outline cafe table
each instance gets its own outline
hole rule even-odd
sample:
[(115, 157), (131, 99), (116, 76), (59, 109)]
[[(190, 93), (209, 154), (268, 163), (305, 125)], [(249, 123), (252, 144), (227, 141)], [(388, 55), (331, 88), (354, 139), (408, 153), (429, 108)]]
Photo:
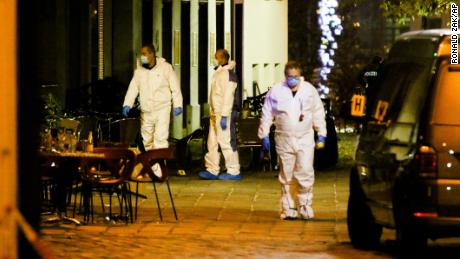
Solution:
[(45, 161), (45, 170), (49, 170), (53, 172), (52, 176), (55, 187), (54, 197), (52, 200), (53, 204), (57, 210), (57, 216), (47, 219), (46, 222), (57, 221), (65, 221), (72, 222), (79, 225), (80, 221), (74, 218), (68, 217), (66, 216), (67, 208), (66, 198), (67, 194), (66, 190), (72, 187), (72, 183), (78, 173), (79, 167), (82, 159), (89, 158), (103, 158), (106, 156), (101, 153), (97, 153), (82, 151), (68, 151), (60, 152), (52, 150), (54, 151), (39, 151), (38, 155)]

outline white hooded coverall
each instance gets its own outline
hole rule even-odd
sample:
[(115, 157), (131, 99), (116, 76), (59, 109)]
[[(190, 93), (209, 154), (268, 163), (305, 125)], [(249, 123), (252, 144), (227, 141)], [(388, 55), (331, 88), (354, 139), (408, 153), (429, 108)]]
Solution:
[(131, 81), (126, 94), (123, 106), (133, 107), (136, 98), (139, 96), (141, 115), (141, 133), (145, 150), (164, 148), (168, 147), (169, 128), (170, 124), (171, 100), (172, 98), (173, 108), (182, 107), (183, 100), (178, 79), (171, 65), (162, 58), (156, 57), (156, 64), (151, 70), (140, 66), (135, 70), (134, 75)]
[(294, 178), (298, 184), (298, 191), (297, 195), (299, 208), (299, 212), (303, 218), (313, 218), (313, 211), (311, 207), (313, 194), (312, 191), (314, 180), (314, 174), (313, 163), (315, 142), (313, 129), (317, 131), (320, 136), (327, 136), (324, 107), (316, 89), (309, 82), (301, 81), (295, 96), (285, 82), (280, 83), (271, 88), (265, 98), (258, 134), (261, 139), (269, 135), (270, 127), (274, 121), (276, 127), (275, 132), (275, 146), (281, 162), (279, 177), (282, 189), (281, 206), (281, 217), (296, 217), (295, 204), (290, 192), (290, 187)]
[[(227, 65), (218, 67), (214, 73), (211, 81), (210, 102), (210, 122), (207, 146), (209, 150), (205, 156), (205, 166), (207, 171), (215, 175), (220, 173), (220, 156), (218, 149), (219, 145), (224, 157), (228, 174), (237, 175), (240, 173), (240, 168), (238, 154), (236, 148), (231, 146), (231, 128), (234, 122), (231, 119), (232, 110), (234, 103), (234, 97), (237, 86), (237, 82), (236, 75), (233, 70), (235, 66), (235, 61), (230, 61)], [(220, 123), (222, 117), (227, 117), (227, 128), (222, 130)]]

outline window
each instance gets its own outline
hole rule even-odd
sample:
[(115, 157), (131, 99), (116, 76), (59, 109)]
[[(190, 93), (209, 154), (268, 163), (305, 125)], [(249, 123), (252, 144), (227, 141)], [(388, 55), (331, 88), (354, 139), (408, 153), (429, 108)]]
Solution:
[(439, 71), (439, 75), (436, 83), (435, 98), (432, 123), (436, 124), (451, 125), (460, 125), (460, 117), (458, 113), (458, 110), (460, 106), (460, 65), (450, 65), (448, 60), (444, 60), (441, 64)]
[(388, 62), (381, 67), (381, 76), (379, 79), (378, 92), (376, 98), (376, 104), (374, 104), (374, 113), (378, 109), (377, 104), (379, 100), (389, 104), (383, 117), (383, 121), (389, 124), (384, 133), (384, 138), (388, 151), (395, 154), (398, 160), (402, 159), (409, 151), (411, 144), (415, 143), (419, 122), (419, 117), (425, 102), (431, 76), (430, 68), (432, 59), (418, 60), (420, 61)]

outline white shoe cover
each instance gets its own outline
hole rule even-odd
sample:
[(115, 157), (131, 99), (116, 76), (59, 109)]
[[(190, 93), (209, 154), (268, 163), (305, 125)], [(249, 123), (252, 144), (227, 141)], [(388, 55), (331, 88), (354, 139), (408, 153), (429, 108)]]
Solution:
[(293, 209), (288, 209), (290, 210), (284, 211), (280, 214), (280, 218), (284, 220), (292, 219), (296, 219), (298, 217), (298, 213), (297, 210)]
[(311, 206), (303, 205), (301, 205), (298, 210), (298, 212), (301, 218), (304, 219), (310, 219), (314, 218), (314, 214), (313, 210)]
[(151, 167), (154, 174), (159, 178), (160, 178), (162, 177), (162, 173), (160, 165), (157, 163), (155, 164)]

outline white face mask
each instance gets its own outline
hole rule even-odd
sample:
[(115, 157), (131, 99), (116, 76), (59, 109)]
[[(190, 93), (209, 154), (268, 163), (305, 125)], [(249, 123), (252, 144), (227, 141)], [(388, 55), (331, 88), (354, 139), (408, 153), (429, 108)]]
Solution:
[(140, 59), (142, 64), (145, 65), (149, 63), (148, 60), (148, 58), (146, 56), (142, 55)]
[(219, 65), (218, 60), (216, 59), (213, 60), (213, 65), (214, 67), (218, 67)]

